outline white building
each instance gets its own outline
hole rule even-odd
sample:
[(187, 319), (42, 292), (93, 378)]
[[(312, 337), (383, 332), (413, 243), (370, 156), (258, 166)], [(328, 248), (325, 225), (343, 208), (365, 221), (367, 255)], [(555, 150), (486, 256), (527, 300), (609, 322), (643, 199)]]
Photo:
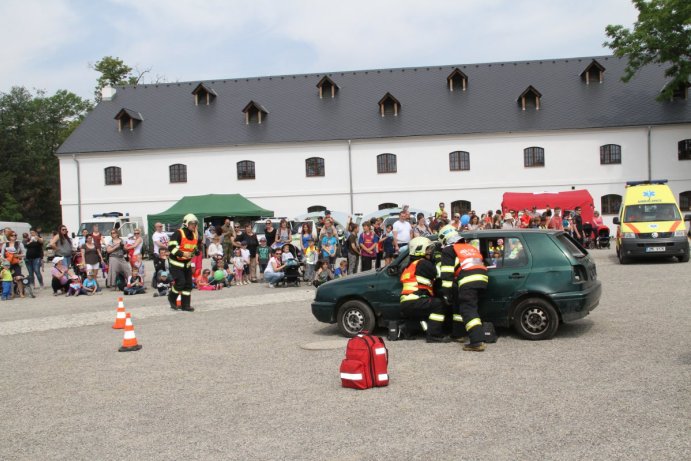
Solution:
[(663, 67), (647, 66), (627, 85), (620, 80), (626, 62), (612, 56), (554, 60), (393, 69), (120, 87), (105, 98), (59, 149), (63, 219), (71, 230), (90, 214), (117, 210), (137, 217), (162, 211), (187, 194), (239, 193), (280, 216), (293, 216), (315, 207), (366, 214), (385, 204), (406, 204), (435, 211), (440, 200), (455, 208), (474, 209), (479, 213), (500, 207), (503, 192), (534, 192), (588, 189), (610, 226), (627, 181), (666, 178), (684, 210), (691, 210), (691, 109), (687, 100), (687, 88), (681, 88), (671, 102), (655, 100), (665, 83)]

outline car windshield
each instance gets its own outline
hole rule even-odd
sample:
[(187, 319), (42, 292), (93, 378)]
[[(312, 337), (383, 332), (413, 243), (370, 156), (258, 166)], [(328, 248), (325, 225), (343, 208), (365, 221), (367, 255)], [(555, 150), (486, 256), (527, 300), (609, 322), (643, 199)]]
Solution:
[(258, 234), (265, 234), (266, 225), (264, 221), (260, 222), (255, 222), (253, 226), (253, 233)]
[(93, 225), (98, 225), (99, 233), (104, 234), (109, 234), (110, 230), (114, 227), (112, 222), (85, 222), (80, 225), (78, 233), (81, 235), (82, 230), (85, 229), (90, 233), (93, 231)]
[(563, 247), (568, 253), (577, 258), (581, 258), (587, 255), (587, 251), (580, 246), (569, 234), (565, 233), (561, 233), (556, 236), (557, 240), (561, 242)]
[(293, 234), (297, 234), (301, 232), (303, 224), (307, 224), (310, 231), (311, 233), (312, 225), (312, 221), (294, 221), (296, 222), (292, 222), (292, 232)]
[(670, 221), (680, 220), (681, 218), (678, 210), (675, 204), (668, 203), (664, 204), (653, 204), (631, 205), (626, 207), (623, 222), (647, 222)]

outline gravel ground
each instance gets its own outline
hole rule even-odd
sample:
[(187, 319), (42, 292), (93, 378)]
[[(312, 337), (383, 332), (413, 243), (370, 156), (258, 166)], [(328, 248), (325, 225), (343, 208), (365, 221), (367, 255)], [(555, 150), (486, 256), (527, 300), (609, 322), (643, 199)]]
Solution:
[(219, 292), (194, 292), (195, 313), (173, 312), (165, 306), (165, 300), (147, 295), (125, 297), (142, 351), (118, 354), (123, 332), (112, 330), (117, 294), (78, 298), (52, 297), (48, 291), (40, 291), (37, 298), (0, 303), (0, 396), (0, 459), (225, 459), (367, 460), (372, 459), (471, 459), (648, 460), (691, 459), (691, 336), (690, 283), (691, 265), (667, 261), (619, 266), (612, 250), (593, 251), (604, 290), (600, 305), (588, 318), (562, 326), (553, 341), (525, 342), (508, 330), (484, 353), (464, 353), (458, 344), (427, 344), (421, 341), (390, 342), (390, 386), (361, 392), (340, 387), (338, 369), (346, 347), (335, 326), (318, 323), (311, 314), (312, 287), (269, 289), (263, 284), (235, 287)]

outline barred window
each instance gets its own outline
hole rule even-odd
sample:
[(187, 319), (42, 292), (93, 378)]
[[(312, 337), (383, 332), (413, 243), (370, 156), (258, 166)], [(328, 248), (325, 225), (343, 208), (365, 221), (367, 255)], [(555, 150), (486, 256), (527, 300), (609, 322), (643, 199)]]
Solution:
[(686, 139), (678, 142), (678, 160), (691, 160), (691, 139)]
[(449, 165), (450, 171), (463, 171), (470, 170), (469, 153), (465, 151), (456, 151), (449, 153)]
[(377, 172), (381, 174), (382, 173), (396, 173), (397, 169), (396, 154), (388, 153), (377, 155)]
[(544, 167), (544, 148), (538, 147), (530, 147), (525, 149), (524, 150), (524, 167)]
[(679, 194), (679, 203), (681, 211), (691, 211), (691, 191), (686, 191)]
[(244, 161), (237, 162), (237, 179), (240, 180), (251, 179), (255, 179), (255, 162), (246, 160)]
[(174, 164), (169, 166), (169, 173), (170, 183), (187, 183), (187, 166), (183, 164)]
[(600, 146), (600, 163), (604, 165), (605, 164), (621, 164), (621, 146), (614, 144), (608, 144)]
[(312, 157), (305, 160), (306, 168), (306, 177), (316, 177), (325, 176), (325, 172), (324, 159), (319, 157)]
[(105, 168), (105, 185), (122, 185), (121, 171), (121, 167), (112, 166)]
[(602, 196), (601, 201), (601, 215), (614, 215), (618, 214), (621, 205), (622, 199), (622, 195), (612, 194)]

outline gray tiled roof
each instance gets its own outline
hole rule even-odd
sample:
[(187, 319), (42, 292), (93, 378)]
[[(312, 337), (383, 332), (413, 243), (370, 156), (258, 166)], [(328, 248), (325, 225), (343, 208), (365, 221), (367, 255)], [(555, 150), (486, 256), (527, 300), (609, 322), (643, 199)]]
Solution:
[[(101, 102), (58, 150), (59, 154), (307, 141), (384, 138), (411, 136), (530, 131), (685, 123), (691, 122), (691, 101), (658, 102), (654, 100), (666, 82), (663, 66), (648, 65), (627, 84), (619, 81), (627, 62), (623, 59), (604, 56), (583, 58), (355, 71), (204, 81), (204, 85), (218, 94), (211, 104), (195, 106), (192, 91), (201, 81), (178, 83), (118, 87), (114, 100)], [(118, 131), (114, 116), (124, 107), (141, 114), (143, 121), (132, 131)], [(251, 101), (260, 101), (268, 113), (261, 124), (246, 125), (242, 110)], [(592, 82), (587, 86), (580, 75), (594, 58), (606, 69), (603, 83)], [(539, 112), (532, 109), (521, 111), (519, 97), (531, 85), (542, 95)], [(378, 103), (388, 91), (402, 106), (398, 116), (380, 117)], [(456, 67), (468, 76), (468, 90), (449, 92), (446, 79)], [(334, 99), (329, 95), (320, 100), (315, 84), (328, 75), (339, 88)]]

